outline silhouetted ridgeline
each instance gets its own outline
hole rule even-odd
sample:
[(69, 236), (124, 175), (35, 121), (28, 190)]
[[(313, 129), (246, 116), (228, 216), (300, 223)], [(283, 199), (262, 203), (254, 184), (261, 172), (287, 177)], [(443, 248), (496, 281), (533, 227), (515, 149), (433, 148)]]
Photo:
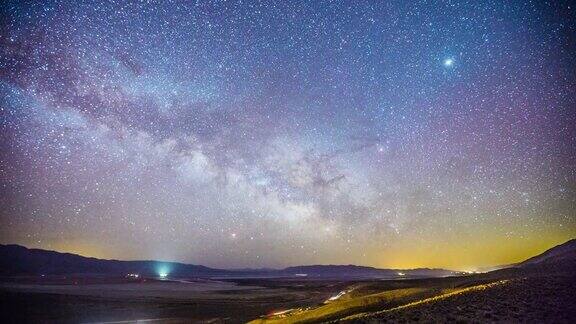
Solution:
[(415, 277), (443, 277), (461, 274), (459, 272), (442, 269), (429, 269), (425, 268), (413, 269), (382, 269), (370, 267), (351, 265), (311, 265), (309, 266), (300, 266), (290, 267), (282, 270), (282, 273), (293, 275), (304, 274), (311, 277), (352, 277), (382, 278)]
[(198, 265), (157, 261), (130, 261), (108, 260), (85, 257), (73, 254), (37, 249), (30, 249), (17, 245), (0, 245), (0, 275), (52, 275), (77, 274), (124, 275), (128, 273), (138, 273), (144, 276), (157, 276), (163, 271), (168, 273), (170, 277), (246, 277), (250, 276), (261, 277), (333, 278), (388, 278), (441, 277), (460, 274), (453, 271), (441, 269), (382, 269), (351, 265), (318, 265), (290, 267), (282, 270), (266, 269), (250, 269), (232, 270), (216, 269)]
[(228, 275), (229, 271), (211, 268), (203, 266), (169, 262), (151, 261), (130, 261), (108, 260), (85, 257), (73, 254), (37, 249), (30, 249), (17, 245), (0, 245), (0, 274), (5, 275), (25, 274), (32, 275), (73, 274), (92, 274), (123, 275), (129, 273), (138, 273), (145, 276), (158, 276), (160, 271), (167, 271), (173, 277), (207, 276)]
[(528, 267), (536, 265), (544, 265), (548, 264), (551, 265), (557, 263), (563, 263), (568, 262), (572, 263), (576, 262), (576, 239), (573, 239), (554, 247), (546, 251), (541, 254), (528, 259), (516, 265), (516, 267)]
[[(161, 272), (166, 272), (171, 278), (212, 277), (279, 277), (352, 279), (373, 278), (394, 279), (401, 278), (420, 278), (443, 277), (457, 275), (462, 273), (443, 269), (383, 269), (352, 265), (313, 265), (289, 267), (281, 270), (267, 269), (250, 269), (230, 270), (210, 268), (205, 266), (171, 262), (153, 261), (127, 261), (98, 259), (71, 254), (39, 249), (30, 249), (17, 245), (0, 245), (0, 275), (53, 275), (76, 274), (121, 275), (129, 273), (137, 273), (143, 276), (157, 277)], [(512, 266), (509, 270), (515, 269), (528, 269), (536, 267), (542, 269), (548, 268), (552, 270), (556, 267), (576, 266), (576, 240), (571, 240), (530, 259)]]

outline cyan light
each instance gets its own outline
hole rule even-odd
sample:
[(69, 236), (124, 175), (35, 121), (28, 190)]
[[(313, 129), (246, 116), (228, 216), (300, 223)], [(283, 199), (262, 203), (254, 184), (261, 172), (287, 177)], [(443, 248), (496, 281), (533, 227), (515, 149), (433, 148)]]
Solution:
[(157, 272), (159, 277), (162, 279), (163, 279), (167, 278), (170, 272), (170, 268), (168, 265), (164, 264), (160, 264), (157, 268)]

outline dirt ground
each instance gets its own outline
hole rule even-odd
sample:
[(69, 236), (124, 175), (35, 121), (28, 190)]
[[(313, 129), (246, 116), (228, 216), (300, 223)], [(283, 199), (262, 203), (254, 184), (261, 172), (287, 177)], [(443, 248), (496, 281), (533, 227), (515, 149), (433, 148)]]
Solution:
[[(361, 281), (273, 279), (202, 280), (165, 282), (152, 280), (130, 281), (114, 279), (50, 278), (21, 278), (0, 281), (0, 319), (7, 323), (64, 323), (115, 322), (145, 320), (154, 323), (241, 323), (249, 321), (287, 323), (314, 323), (330, 321), (341, 321), (353, 323), (410, 322), (442, 323), (447, 322), (483, 322), (573, 323), (576, 319), (576, 273), (572, 267), (570, 271), (551, 269), (532, 271), (518, 271), (510, 269), (492, 273), (458, 277), (406, 280), (365, 280)], [(330, 297), (337, 295), (346, 290), (338, 300), (327, 302)]]
[(375, 323), (390, 322), (395, 323), (418, 322), (440, 323), (453, 322), (461, 322), (540, 323), (574, 323), (576, 319), (576, 276), (567, 274), (555, 274), (557, 275), (534, 276), (512, 279), (485, 289), (472, 290), (464, 293), (455, 294), (447, 297), (407, 306), (367, 314), (350, 318), (343, 322), (356, 323)]

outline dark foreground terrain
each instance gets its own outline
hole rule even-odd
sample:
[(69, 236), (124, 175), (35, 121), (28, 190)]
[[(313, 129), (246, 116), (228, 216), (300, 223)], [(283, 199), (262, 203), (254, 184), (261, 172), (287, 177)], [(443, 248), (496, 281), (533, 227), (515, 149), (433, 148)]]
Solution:
[(280, 279), (244, 279), (233, 282), (204, 281), (200, 282), (136, 282), (45, 284), (20, 279), (19, 283), (3, 282), (0, 289), (0, 316), (5, 323), (44, 323), (111, 322), (144, 320), (173, 323), (196, 322), (214, 323), (266, 322), (286, 323), (339, 321), (365, 323), (390, 322), (471, 322), (541, 322), (572, 323), (576, 318), (576, 272), (553, 270), (547, 271), (521, 270), (512, 269), (493, 273), (458, 277), (408, 280), (327, 281)]
[(407, 322), (426, 322), (430, 323), (447, 322), (523, 322), (540, 323), (544, 322), (565, 323), (574, 323), (576, 316), (576, 267), (569, 271), (551, 270), (550, 272), (518, 269), (509, 269), (492, 273), (450, 278), (419, 280), (393, 281), (384, 283), (368, 282), (353, 284), (357, 288), (337, 299), (316, 307), (295, 309), (290, 312), (258, 319), (254, 322), (271, 323), (339, 322), (354, 323)]
[(276, 310), (321, 303), (330, 292), (342, 288), (344, 284), (328, 281), (296, 281), (289, 279), (262, 279), (238, 280), (239, 283), (207, 280), (188, 282), (179, 281), (175, 282), (152, 280), (131, 282), (114, 279), (82, 280), (76, 278), (72, 279), (50, 280), (46, 283), (28, 278), (19, 278), (15, 283), (14, 279), (0, 284), (0, 317), (4, 323), (51, 323), (108, 322), (146, 320), (154, 322), (227, 322), (236, 323), (245, 322)]
[(371, 313), (358, 314), (343, 320), (352, 323), (409, 322), (492, 322), (515, 323), (519, 322), (542, 323), (573, 323), (576, 319), (576, 281), (574, 276), (562, 275), (543, 276), (520, 278), (497, 282), (491, 286), (478, 286), (479, 289), (457, 290), (451, 294), (439, 296), (394, 308)]
[(258, 323), (304, 323), (327, 322), (368, 323), (393, 322), (431, 322), (576, 323), (576, 241), (572, 240), (513, 267), (481, 274), (460, 275), (441, 278), (420, 278), (384, 280), (372, 279), (315, 278), (287, 277), (266, 278), (162, 280), (150, 278), (127, 278), (115, 276), (58, 275), (0, 276), (0, 320), (4, 323), (60, 323), (137, 321), (171, 323), (239, 323), (251, 321)]

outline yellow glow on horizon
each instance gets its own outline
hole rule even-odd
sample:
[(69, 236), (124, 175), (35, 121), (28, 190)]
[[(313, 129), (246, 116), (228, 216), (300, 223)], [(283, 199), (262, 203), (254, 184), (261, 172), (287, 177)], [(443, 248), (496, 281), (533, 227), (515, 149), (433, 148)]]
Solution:
[(547, 235), (536, 234), (528, 236), (523, 235), (511, 237), (503, 236), (487, 233), (482, 233), (478, 235), (481, 239), (456, 240), (455, 243), (438, 240), (437, 242), (431, 241), (424, 243), (402, 242), (381, 252), (381, 262), (376, 262), (374, 266), (384, 268), (408, 269), (413, 268), (441, 268), (465, 271), (472, 271), (482, 268), (517, 263), (539, 254), (555, 246), (563, 243), (575, 237), (575, 233), (561, 233), (546, 233)]
[[(372, 245), (365, 248), (367, 258), (360, 260), (349, 259), (344, 262), (364, 266), (372, 266), (380, 268), (401, 269), (424, 268), (441, 268), (462, 271), (474, 271), (490, 267), (515, 263), (523, 261), (576, 237), (576, 232), (564, 227), (564, 231), (545, 231), (529, 233), (520, 233), (516, 235), (508, 236), (495, 234), (487, 229), (483, 231), (479, 230), (472, 235), (456, 234), (452, 237), (430, 236), (415, 240), (410, 237), (400, 238), (383, 247), (376, 242)], [(113, 250), (99, 242), (89, 242), (81, 240), (67, 240), (48, 242), (20, 242), (27, 247), (45, 249), (77, 254), (88, 257), (107, 259), (131, 260), (138, 259), (155, 259), (151, 256), (134, 254), (135, 251), (125, 251), (125, 247), (119, 247)], [(287, 266), (305, 265), (293, 260)], [(188, 263), (195, 263), (189, 260), (173, 260)], [(322, 255), (319, 255), (318, 263), (322, 264)], [(202, 264), (206, 266), (218, 267), (210, 264)], [(338, 262), (323, 262), (334, 264)]]
[(47, 242), (47, 244), (38, 245), (38, 244), (25, 245), (31, 248), (37, 248), (49, 250), (53, 250), (59, 252), (76, 254), (87, 257), (91, 257), (104, 259), (108, 259), (113, 258), (109, 252), (104, 248), (98, 244), (92, 243), (76, 240), (68, 240), (66, 241), (61, 241)]

